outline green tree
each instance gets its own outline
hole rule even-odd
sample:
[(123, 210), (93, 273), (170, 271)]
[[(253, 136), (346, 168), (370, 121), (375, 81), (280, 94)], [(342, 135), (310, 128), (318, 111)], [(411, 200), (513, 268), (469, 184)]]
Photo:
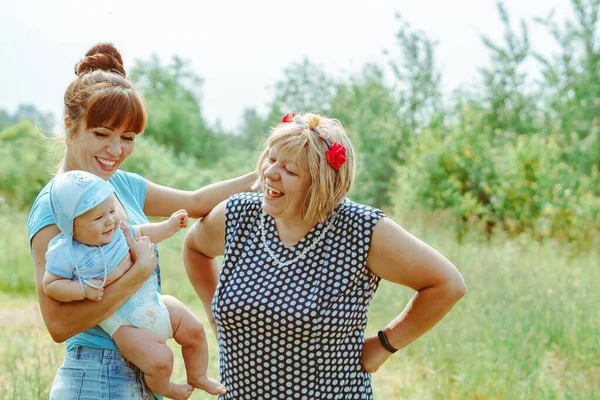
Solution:
[(385, 49), (384, 54), (388, 55), (388, 63), (393, 73), (395, 80), (393, 91), (398, 97), (399, 112), (407, 123), (407, 130), (403, 132), (406, 141), (410, 135), (418, 134), (422, 130), (432, 125), (436, 125), (443, 121), (442, 98), (440, 87), (441, 74), (436, 64), (435, 55), (435, 49), (436, 43), (423, 32), (413, 28), (397, 14), (396, 18), (401, 26), (396, 34), (396, 43), (397, 47), (390, 51)]
[(6, 110), (0, 110), (0, 131), (10, 126), (15, 125), (22, 121), (27, 120), (31, 121), (40, 131), (47, 135), (49, 135), (54, 127), (55, 121), (55, 117), (53, 113), (49, 112), (46, 113), (39, 110), (38, 108), (31, 104), (20, 104), (14, 114), (10, 115)]
[(347, 83), (339, 84), (337, 88), (337, 96), (332, 100), (331, 114), (343, 122), (345, 128), (355, 144), (358, 157), (359, 173), (356, 186), (351, 196), (359, 201), (368, 203), (376, 207), (383, 207), (391, 205), (390, 193), (395, 184), (396, 167), (399, 163), (401, 150), (406, 144), (404, 137), (401, 133), (405, 128), (398, 112), (399, 104), (392, 92), (384, 83), (383, 72), (377, 66), (372, 65), (365, 67), (362, 76), (353, 78)]
[[(575, 20), (566, 20), (562, 26), (556, 21), (553, 13), (536, 21), (544, 26), (559, 46), (560, 51), (547, 58), (537, 53), (536, 57), (542, 65), (544, 94), (543, 101), (546, 111), (547, 129), (559, 135), (564, 150), (563, 156), (571, 164), (576, 165), (579, 172), (589, 176), (595, 169), (600, 169), (600, 129), (599, 125), (600, 105), (600, 45), (598, 37), (600, 0), (571, 0)], [(600, 188), (595, 192), (600, 195)], [(599, 181), (596, 187), (600, 187)]]
[(335, 94), (335, 83), (326, 73), (322, 67), (312, 63), (305, 57), (301, 62), (293, 63), (284, 69), (284, 79), (279, 81), (274, 85), (275, 91), (274, 101), (272, 102), (270, 114), (276, 114), (280, 117), (289, 112), (309, 112), (326, 113), (329, 109), (331, 100)]
[(131, 78), (144, 95), (148, 105), (149, 115), (146, 134), (158, 142), (172, 148), (176, 154), (183, 153), (194, 156), (202, 163), (208, 163), (221, 156), (224, 145), (216, 133), (209, 127), (202, 116), (201, 110), (202, 88), (202, 79), (190, 70), (188, 63), (174, 56), (170, 65), (162, 66), (160, 60), (155, 54), (149, 61), (137, 61), (130, 74)]
[(539, 128), (535, 123), (537, 110), (535, 94), (527, 92), (528, 83), (528, 75), (523, 71), (523, 67), (531, 52), (529, 41), (528, 28), (524, 20), (520, 20), (521, 34), (517, 34), (512, 27), (509, 15), (502, 2), (498, 2), (497, 7), (500, 18), (504, 26), (504, 44), (497, 44), (484, 34), (481, 38), (485, 46), (490, 52), (490, 66), (481, 68), (482, 86), (476, 102), (471, 102), (471, 106), (481, 105), (484, 116), (482, 120), (483, 125), (483, 132), (490, 134), (490, 139), (501, 143), (506, 139), (512, 138), (516, 135), (535, 133)]
[(50, 172), (58, 159), (59, 154), (50, 150), (49, 139), (43, 137), (39, 130), (28, 120), (23, 120), (17, 124), (0, 131), (0, 178), (0, 203), (4, 197), (9, 204), (17, 209), (23, 209), (31, 205), (39, 192), (48, 181), (51, 176)]
[(261, 117), (255, 108), (248, 108), (244, 110), (242, 118), (242, 124), (240, 128), (241, 135), (243, 139), (239, 141), (236, 141), (241, 147), (249, 150), (252, 152), (257, 153), (260, 147), (266, 139), (272, 126), (266, 118)]

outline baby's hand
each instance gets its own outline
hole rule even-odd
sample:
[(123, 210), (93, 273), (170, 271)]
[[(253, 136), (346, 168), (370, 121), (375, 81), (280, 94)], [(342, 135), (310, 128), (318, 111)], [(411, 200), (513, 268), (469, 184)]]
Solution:
[(169, 224), (173, 230), (173, 232), (177, 232), (184, 228), (186, 228), (188, 223), (188, 214), (186, 210), (182, 209), (172, 214), (172, 215), (169, 219)]
[[(84, 286), (86, 297), (88, 299), (94, 301), (101, 301), (103, 296), (104, 291), (103, 287), (99, 289), (86, 285)], [(103, 284), (103, 280), (97, 279), (90, 279), (89, 282), (94, 285), (99, 286)]]

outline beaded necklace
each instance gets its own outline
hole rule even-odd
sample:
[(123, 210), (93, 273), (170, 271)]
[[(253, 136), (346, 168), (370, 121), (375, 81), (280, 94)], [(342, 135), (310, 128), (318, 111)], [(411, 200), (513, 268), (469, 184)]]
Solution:
[(265, 220), (266, 214), (263, 210), (261, 213), (260, 227), (261, 237), (261, 242), (263, 246), (267, 251), (270, 257), (273, 261), (275, 265), (283, 267), (294, 263), (301, 259), (304, 259), (309, 251), (314, 250), (321, 242), (324, 238), (327, 232), (333, 227), (333, 223), (336, 217), (336, 213), (329, 219), (325, 227), (317, 238), (315, 238), (309, 246), (305, 246), (301, 252), (296, 251), (296, 257), (286, 261), (281, 261), (279, 257), (275, 254), (271, 248), (271, 243), (266, 238), (266, 233)]

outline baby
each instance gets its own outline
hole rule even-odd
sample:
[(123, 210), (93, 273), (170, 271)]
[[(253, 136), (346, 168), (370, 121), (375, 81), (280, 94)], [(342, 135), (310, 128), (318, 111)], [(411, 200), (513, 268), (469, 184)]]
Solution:
[[(116, 198), (112, 185), (95, 175), (82, 171), (71, 171), (55, 177), (50, 190), (50, 204), (52, 215), (61, 233), (50, 241), (46, 255), (46, 269), (43, 281), (44, 293), (58, 301), (65, 302), (87, 299), (101, 301), (105, 287), (120, 278), (133, 264), (123, 229), (130, 229), (135, 237), (146, 236), (155, 244), (172, 236), (187, 225), (188, 214), (185, 210), (178, 210), (166, 221), (135, 226), (127, 225), (117, 217)], [(171, 296), (162, 296), (157, 291), (157, 276), (155, 272), (131, 298), (126, 301), (115, 313), (99, 324), (113, 339), (123, 356), (143, 371), (146, 383), (153, 392), (175, 400), (188, 399), (195, 388), (202, 389), (212, 394), (223, 394), (227, 391), (223, 385), (207, 376), (208, 350), (203, 328), (199, 319), (179, 301)], [(169, 381), (172, 371), (173, 355), (165, 340), (172, 337), (181, 345), (187, 376), (188, 384), (176, 384)]]

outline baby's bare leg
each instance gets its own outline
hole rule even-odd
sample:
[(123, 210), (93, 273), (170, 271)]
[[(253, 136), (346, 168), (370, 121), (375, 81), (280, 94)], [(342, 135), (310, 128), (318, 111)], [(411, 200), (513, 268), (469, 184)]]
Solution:
[(207, 376), (208, 352), (205, 331), (201, 322), (198, 317), (191, 312), (186, 306), (177, 299), (171, 296), (163, 295), (162, 299), (169, 312), (173, 330), (173, 335), (176, 342), (182, 346), (182, 355), (184, 360), (187, 376), (187, 380), (189, 384), (196, 388), (204, 390), (209, 393), (215, 395), (226, 393), (226, 388), (217, 381)]
[(177, 400), (184, 400), (188, 399), (193, 391), (193, 387), (189, 384), (175, 384), (170, 381), (170, 377), (173, 369), (173, 363), (174, 357), (172, 352), (163, 339), (158, 335), (150, 331), (130, 326), (122, 326), (113, 334), (113, 339), (124, 357), (143, 371), (146, 383), (153, 392)]

